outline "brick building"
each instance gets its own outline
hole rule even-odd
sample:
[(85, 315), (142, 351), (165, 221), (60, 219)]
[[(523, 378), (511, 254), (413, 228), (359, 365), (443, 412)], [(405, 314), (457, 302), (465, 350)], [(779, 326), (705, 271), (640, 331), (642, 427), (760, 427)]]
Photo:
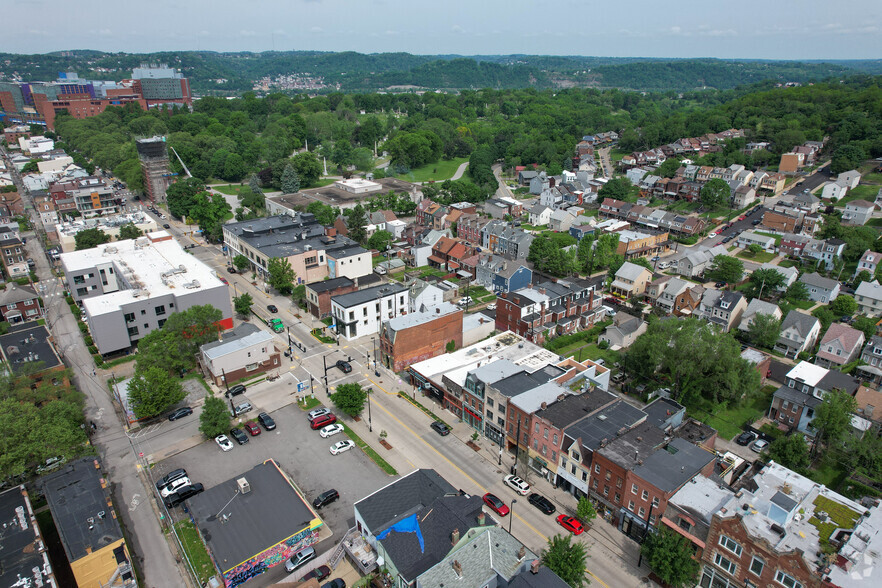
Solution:
[(445, 301), (437, 305), (395, 318), (383, 323), (380, 332), (380, 345), (383, 363), (395, 372), (402, 371), (414, 363), (444, 354), (448, 344), (452, 341), (457, 349), (462, 346), (463, 324), (463, 310)]
[(594, 325), (601, 317), (601, 297), (597, 295), (595, 285), (587, 280), (573, 279), (554, 282), (544, 282), (534, 287), (525, 288), (507, 293), (500, 293), (497, 301), (496, 328), (500, 331), (510, 330), (540, 345), (547, 339), (559, 334), (574, 332)]
[(332, 279), (310, 283), (305, 286), (305, 294), (309, 312), (316, 318), (321, 319), (330, 316), (331, 312), (331, 297), (356, 291), (358, 288), (356, 282), (346, 277), (341, 277)]

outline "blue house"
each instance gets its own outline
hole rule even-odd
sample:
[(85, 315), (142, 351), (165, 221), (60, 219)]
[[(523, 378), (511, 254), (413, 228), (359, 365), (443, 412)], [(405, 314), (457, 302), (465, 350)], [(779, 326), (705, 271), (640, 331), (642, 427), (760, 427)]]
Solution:
[(498, 256), (486, 256), (481, 258), (476, 267), (476, 280), (479, 284), (496, 293), (513, 291), (529, 286), (532, 281), (532, 270), (520, 261), (515, 261)]
[(586, 235), (595, 233), (595, 227), (591, 225), (580, 225), (578, 226), (571, 226), (569, 229), (569, 234), (578, 240), (580, 240)]

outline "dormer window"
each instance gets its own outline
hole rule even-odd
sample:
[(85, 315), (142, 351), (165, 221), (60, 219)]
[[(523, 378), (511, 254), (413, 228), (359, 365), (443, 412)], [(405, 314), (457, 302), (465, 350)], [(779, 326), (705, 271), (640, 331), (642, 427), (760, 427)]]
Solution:
[(720, 304), (721, 308), (725, 310), (729, 309), (730, 305), (730, 302), (728, 301), (721, 301)]

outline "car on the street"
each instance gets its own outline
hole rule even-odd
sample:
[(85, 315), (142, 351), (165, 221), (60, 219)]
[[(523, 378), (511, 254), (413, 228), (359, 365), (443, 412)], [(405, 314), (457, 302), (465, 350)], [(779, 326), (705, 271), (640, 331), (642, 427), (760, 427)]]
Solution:
[(708, 238), (715, 238), (717, 235), (717, 233), (715, 232), (713, 232), (708, 235)]
[(529, 493), (531, 486), (526, 482), (517, 476), (510, 474), (505, 476), (503, 480), (505, 484), (512, 488), (517, 492), (522, 495), (526, 495)]
[(332, 436), (345, 430), (342, 424), (336, 423), (323, 427), (320, 431), (320, 437), (326, 438)]
[(283, 332), (285, 330), (285, 326), (281, 320), (277, 318), (272, 318), (266, 323), (271, 327), (274, 332), (279, 333)]
[(301, 578), (301, 582), (306, 582), (312, 579), (319, 581), (325, 579), (331, 575), (331, 569), (326, 565), (322, 565), (309, 572)]
[(238, 428), (234, 428), (230, 430), (230, 435), (238, 444), (243, 445), (248, 443), (248, 438), (242, 430)]
[(226, 391), (225, 394), (226, 397), (229, 398), (245, 393), (246, 389), (246, 386), (242, 384), (238, 384), (233, 386)]
[(555, 520), (563, 527), (571, 532), (575, 535), (580, 535), (584, 530), (582, 523), (574, 517), (563, 514), (561, 514)]
[(180, 468), (172, 471), (167, 474), (161, 478), (156, 483), (156, 488), (160, 489), (175, 480), (181, 478), (186, 477), (187, 473), (185, 469)]
[(352, 372), (352, 368), (350, 363), (346, 361), (342, 360), (337, 360), (335, 366), (343, 372), (347, 374)]
[(486, 493), (483, 497), (484, 503), (492, 510), (501, 516), (505, 516), (509, 514), (510, 511), (508, 506), (500, 499), (492, 493)]
[(625, 378), (625, 374), (622, 372), (617, 372), (611, 377), (611, 381), (615, 383), (621, 383)]
[(232, 266), (228, 266), (227, 269), (228, 273), (235, 274), (237, 273), (237, 270)]
[(261, 433), (261, 429), (255, 421), (249, 421), (245, 423), (244, 422), (243, 426), (248, 433), (252, 436), (256, 436)]
[(276, 425), (274, 419), (265, 412), (261, 412), (258, 416), (258, 420), (263, 427), (268, 431), (276, 429)]
[(486, 309), (492, 311), (496, 310), (497, 306), (495, 303), (491, 303), (486, 306)]
[(225, 278), (218, 276), (219, 280), (224, 284), (228, 285), (229, 284), (227, 280)]
[(170, 225), (168, 223), (164, 223), (163, 226), (164, 229), (170, 229)]
[(331, 503), (339, 499), (339, 492), (335, 489), (331, 489), (322, 493), (314, 499), (313, 504), (314, 508), (318, 509)]
[(189, 477), (185, 476), (175, 480), (163, 487), (160, 491), (161, 496), (164, 498), (175, 492), (180, 488), (191, 484)]
[(556, 511), (556, 507), (545, 497), (537, 493), (533, 493), (529, 496), (528, 500), (531, 504), (546, 515), (550, 515)]
[(743, 431), (734, 441), (739, 445), (746, 446), (753, 442), (757, 437), (756, 433), (749, 431)]
[(318, 417), (330, 414), (331, 410), (325, 407), (320, 407), (312, 410), (307, 413), (308, 420), (311, 421)]
[(330, 453), (333, 455), (337, 455), (353, 448), (356, 444), (351, 440), (344, 440), (336, 443), (330, 447)]
[(235, 406), (235, 408), (230, 411), (233, 417), (239, 416), (252, 410), (253, 406), (248, 402), (244, 402)]
[(340, 578), (335, 578), (324, 584), (322, 584), (320, 588), (346, 588), (346, 584), (344, 580)]
[(749, 448), (756, 453), (760, 453), (766, 449), (769, 445), (768, 441), (764, 439), (758, 439), (751, 444), (750, 444)]
[(336, 423), (336, 417), (333, 413), (327, 414), (318, 417), (311, 422), (311, 429), (316, 430), (323, 428), (328, 425)]
[(653, 263), (660, 260), (660, 256), (655, 256), (650, 259), (650, 262), (654, 262)]
[(277, 313), (278, 311), (278, 307), (272, 304), (268, 304), (267, 307), (268, 311), (272, 313)]
[(176, 491), (165, 498), (165, 505), (169, 508), (173, 508), (179, 505), (184, 501), (191, 497), (196, 495), (204, 491), (204, 485), (201, 483), (196, 483), (190, 485), (184, 486), (177, 489)]
[(229, 451), (233, 449), (233, 445), (229, 438), (226, 435), (222, 434), (214, 438), (217, 444), (224, 452)]
[(174, 421), (194, 413), (191, 407), (188, 406), (177, 409), (171, 413), (168, 417), (168, 421)]
[(758, 225), (762, 222), (761, 219), (755, 219), (750, 223), (754, 226)]
[(313, 547), (308, 547), (294, 554), (285, 564), (286, 573), (291, 573), (298, 569), (317, 556)]
[(450, 427), (444, 423), (440, 421), (433, 421), (430, 426), (433, 429), (440, 435), (445, 436), (450, 434)]

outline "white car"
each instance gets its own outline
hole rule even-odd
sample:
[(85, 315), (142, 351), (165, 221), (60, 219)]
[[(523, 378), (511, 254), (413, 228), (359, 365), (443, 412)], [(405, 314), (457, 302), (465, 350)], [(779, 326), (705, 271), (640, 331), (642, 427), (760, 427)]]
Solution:
[(487, 305), (486, 309), (492, 311), (496, 310), (496, 304), (494, 303), (490, 303), (492, 304)]
[(343, 452), (347, 451), (355, 446), (354, 442), (350, 440), (345, 440), (337, 443), (330, 447), (330, 451), (332, 455), (337, 455)]
[(708, 235), (708, 238), (715, 238), (717, 235), (717, 233), (715, 232), (713, 232)]
[(174, 493), (181, 487), (191, 485), (191, 482), (188, 476), (184, 476), (173, 481), (169, 484), (161, 489), (161, 496), (165, 498)]
[(222, 434), (215, 438), (216, 443), (224, 452), (229, 451), (233, 449), (233, 444), (226, 435)]
[(519, 477), (512, 475), (507, 475), (504, 479), (505, 483), (512, 488), (517, 492), (522, 495), (527, 495), (530, 491), (531, 486)]
[(320, 429), (320, 433), (321, 437), (326, 438), (332, 436), (345, 430), (342, 424), (337, 423), (335, 424), (328, 425)]

